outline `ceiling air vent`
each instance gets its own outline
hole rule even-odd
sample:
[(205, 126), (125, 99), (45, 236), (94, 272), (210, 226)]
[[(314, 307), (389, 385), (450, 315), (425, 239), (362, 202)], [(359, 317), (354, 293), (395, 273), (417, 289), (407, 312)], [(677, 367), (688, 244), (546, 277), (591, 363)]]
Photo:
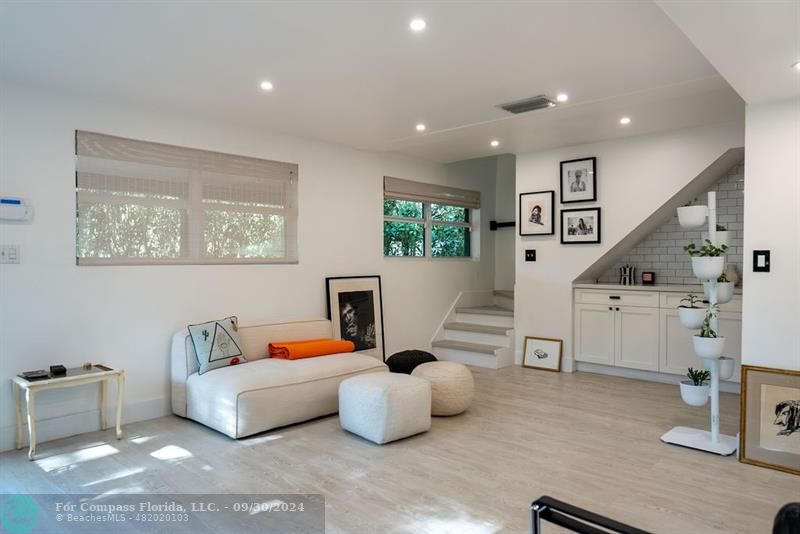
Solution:
[(543, 94), (509, 103), (501, 104), (499, 107), (511, 113), (518, 114), (541, 109), (553, 107), (556, 105), (555, 101)]

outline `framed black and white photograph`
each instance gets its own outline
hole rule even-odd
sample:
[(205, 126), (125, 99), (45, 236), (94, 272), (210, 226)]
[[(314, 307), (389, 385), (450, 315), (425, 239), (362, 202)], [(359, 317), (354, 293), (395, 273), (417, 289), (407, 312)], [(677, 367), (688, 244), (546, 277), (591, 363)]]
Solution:
[(795, 371), (744, 365), (741, 369), (741, 395), (739, 444), (740, 462), (774, 469), (800, 475), (800, 371)]
[(555, 207), (555, 191), (544, 191), (525, 193), (521, 193), (519, 197), (519, 234), (522, 236), (551, 235), (555, 233), (554, 217)]
[(601, 208), (588, 208), (586, 209), (567, 209), (561, 210), (561, 244), (596, 244), (601, 242)]
[(596, 157), (564, 161), (560, 162), (560, 202), (564, 204), (576, 202), (588, 202), (596, 200), (596, 185), (597, 181), (596, 162)]
[(332, 322), (334, 338), (352, 341), (357, 352), (364, 352), (385, 360), (381, 287), (381, 276), (326, 277), (326, 286), (328, 309), (328, 317)]
[(563, 344), (563, 340), (559, 339), (532, 337), (534, 336), (526, 336), (525, 340), (522, 365), (525, 367), (556, 372), (560, 372), (561, 355)]

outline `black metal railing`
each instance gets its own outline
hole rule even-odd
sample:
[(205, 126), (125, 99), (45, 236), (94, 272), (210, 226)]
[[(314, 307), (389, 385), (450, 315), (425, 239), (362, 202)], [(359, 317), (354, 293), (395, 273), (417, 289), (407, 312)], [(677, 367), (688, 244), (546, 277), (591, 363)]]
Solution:
[(607, 534), (611, 533), (624, 534), (650, 534), (645, 531), (625, 524), (547, 496), (543, 496), (531, 503), (531, 534), (542, 534), (542, 522), (545, 521), (581, 534)]

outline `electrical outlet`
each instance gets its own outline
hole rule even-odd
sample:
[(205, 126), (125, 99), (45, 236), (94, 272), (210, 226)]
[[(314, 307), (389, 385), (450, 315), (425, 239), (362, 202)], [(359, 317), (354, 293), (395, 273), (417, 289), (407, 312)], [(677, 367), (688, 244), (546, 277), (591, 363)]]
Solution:
[(0, 245), (0, 264), (20, 264), (19, 245)]
[(536, 260), (536, 250), (534, 249), (526, 249), (525, 252), (525, 261), (528, 262), (535, 262)]

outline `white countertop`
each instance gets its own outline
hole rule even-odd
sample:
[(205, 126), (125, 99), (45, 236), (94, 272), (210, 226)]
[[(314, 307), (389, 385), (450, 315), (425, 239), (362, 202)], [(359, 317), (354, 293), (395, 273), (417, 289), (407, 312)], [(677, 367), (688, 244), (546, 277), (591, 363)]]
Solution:
[[(691, 286), (655, 284), (657, 285), (635, 285), (631, 286), (618, 284), (609, 284), (589, 282), (574, 282), (572, 288), (624, 291), (649, 291), (668, 292), (703, 294), (703, 286), (700, 284)], [(741, 287), (734, 287), (734, 295), (741, 295), (742, 291)]]

